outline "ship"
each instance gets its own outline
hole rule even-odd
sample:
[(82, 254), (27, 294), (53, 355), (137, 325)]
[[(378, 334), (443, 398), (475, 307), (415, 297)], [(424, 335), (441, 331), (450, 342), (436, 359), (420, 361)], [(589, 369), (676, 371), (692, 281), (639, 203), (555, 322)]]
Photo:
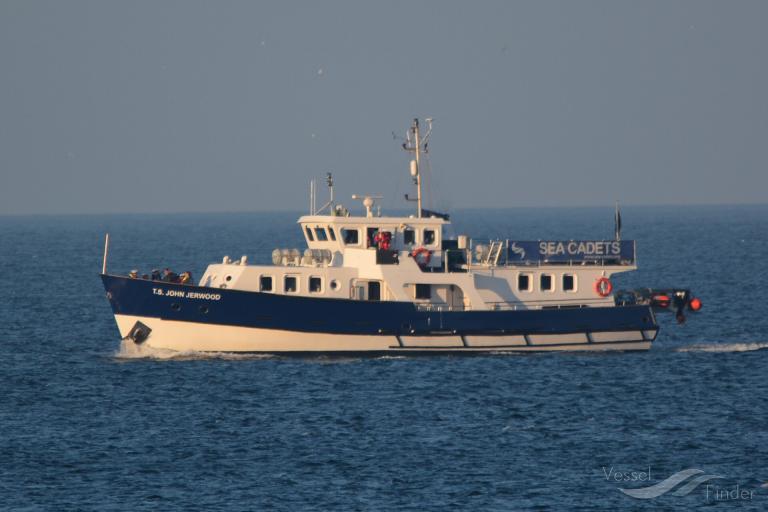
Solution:
[(272, 253), (272, 265), (251, 264), (246, 256), (209, 264), (197, 283), (170, 278), (107, 273), (109, 239), (107, 234), (101, 277), (121, 338), (128, 342), (155, 349), (178, 351), (286, 354), (457, 354), (558, 351), (632, 351), (649, 349), (659, 333), (659, 325), (650, 301), (617, 299), (612, 280), (614, 275), (637, 270), (636, 242), (621, 239), (619, 210), (614, 238), (594, 240), (476, 240), (467, 235), (454, 235), (449, 215), (423, 208), (422, 167), (432, 131), (432, 120), (412, 120), (401, 147), (409, 153), (409, 172), (417, 197), (404, 197), (416, 206), (412, 213), (389, 216), (382, 214), (377, 194), (353, 195), (358, 213), (335, 201), (333, 176), (326, 176), (330, 199), (318, 209), (316, 181), (311, 182), (309, 212), (297, 219), (307, 248), (276, 248)]

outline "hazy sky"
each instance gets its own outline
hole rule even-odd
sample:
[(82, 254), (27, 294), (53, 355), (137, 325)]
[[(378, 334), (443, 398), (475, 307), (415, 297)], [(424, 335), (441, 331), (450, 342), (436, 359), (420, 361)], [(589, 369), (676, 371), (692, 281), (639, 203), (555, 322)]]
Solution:
[(768, 1), (463, 1), (350, 2), (230, 1), (0, 1), (0, 213), (38, 213), (296, 210), (308, 205), (308, 180), (333, 170), (342, 200), (354, 193), (383, 193), (385, 206), (403, 207), (402, 194), (409, 191), (408, 159), (391, 133), (401, 136), (414, 116), (435, 118), (431, 152), (433, 206), (445, 208), (576, 205), (683, 203), (765, 203), (768, 191)]

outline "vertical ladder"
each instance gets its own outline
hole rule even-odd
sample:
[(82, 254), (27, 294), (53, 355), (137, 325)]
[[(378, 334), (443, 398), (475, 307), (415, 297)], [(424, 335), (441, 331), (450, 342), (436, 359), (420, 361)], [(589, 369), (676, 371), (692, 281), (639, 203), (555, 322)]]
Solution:
[(486, 264), (497, 266), (502, 252), (503, 244), (501, 241), (497, 240), (498, 241), (492, 241), (491, 244), (486, 261)]

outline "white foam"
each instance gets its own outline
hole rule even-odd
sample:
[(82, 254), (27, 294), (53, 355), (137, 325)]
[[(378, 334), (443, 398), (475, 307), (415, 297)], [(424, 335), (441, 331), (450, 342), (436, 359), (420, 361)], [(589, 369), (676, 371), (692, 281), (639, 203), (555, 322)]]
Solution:
[(193, 360), (208, 359), (241, 360), (266, 359), (274, 356), (267, 354), (243, 354), (223, 352), (174, 351), (169, 349), (163, 349), (153, 348), (144, 344), (138, 344), (129, 339), (123, 339), (119, 349), (115, 354), (115, 358), (122, 360), (146, 359), (155, 360)]
[(768, 342), (752, 342), (748, 343), (714, 343), (696, 344), (678, 348), (675, 351), (682, 352), (707, 352), (720, 353), (745, 352), (768, 349)]

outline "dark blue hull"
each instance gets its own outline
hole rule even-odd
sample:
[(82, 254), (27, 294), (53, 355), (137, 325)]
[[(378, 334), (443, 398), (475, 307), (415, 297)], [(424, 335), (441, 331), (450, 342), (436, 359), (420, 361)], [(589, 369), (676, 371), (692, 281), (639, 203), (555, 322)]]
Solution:
[(106, 275), (101, 277), (114, 314), (196, 323), (277, 330), (345, 335), (381, 335), (410, 336), (473, 335), (492, 336), (637, 331), (652, 332), (654, 338), (658, 327), (651, 309), (647, 306), (599, 307), (497, 311), (420, 311), (412, 303), (396, 302), (371, 302), (341, 299), (321, 299), (185, 285)]

